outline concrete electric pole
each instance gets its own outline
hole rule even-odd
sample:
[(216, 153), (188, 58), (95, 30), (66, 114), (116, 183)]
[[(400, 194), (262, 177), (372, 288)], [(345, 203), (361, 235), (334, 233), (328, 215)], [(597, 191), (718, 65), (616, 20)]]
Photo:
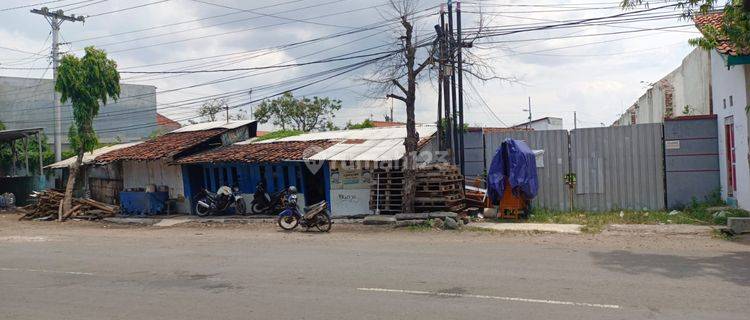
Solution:
[[(53, 88), (57, 78), (57, 69), (59, 61), (59, 32), (61, 24), (65, 21), (77, 22), (76, 21), (84, 22), (85, 18), (82, 16), (69, 15), (71, 16), (64, 15), (63, 10), (50, 11), (47, 7), (43, 7), (40, 9), (33, 9), (29, 12), (44, 16), (49, 23), (52, 29), (52, 47), (51, 51), (53, 72)], [(57, 92), (53, 89), (53, 95), (55, 111), (55, 131), (53, 136), (55, 145), (55, 161), (57, 162), (61, 161), (62, 149), (62, 126), (61, 107)]]

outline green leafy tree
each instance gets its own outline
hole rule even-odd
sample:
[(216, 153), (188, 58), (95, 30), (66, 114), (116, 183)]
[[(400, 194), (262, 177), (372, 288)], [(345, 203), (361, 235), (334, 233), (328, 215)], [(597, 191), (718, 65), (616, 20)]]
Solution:
[[(687, 18), (695, 15), (708, 13), (718, 6), (724, 4), (723, 15), (723, 19), (721, 29), (711, 25), (702, 26), (701, 31), (703, 35), (702, 37), (690, 39), (689, 43), (694, 46), (700, 47), (706, 50), (710, 50), (716, 48), (720, 41), (727, 40), (734, 44), (739, 51), (750, 49), (750, 19), (748, 13), (750, 9), (750, 1), (746, 0), (685, 0), (676, 5), (683, 9), (683, 17)], [(623, 0), (622, 3), (623, 8), (632, 8), (640, 5), (659, 1), (635, 0)], [(749, 54), (750, 52), (742, 52), (742, 54)]]
[(369, 119), (366, 119), (360, 123), (351, 123), (351, 121), (347, 122), (345, 129), (361, 129), (370, 128), (374, 127), (373, 121), (368, 118)]
[(84, 56), (79, 58), (71, 54), (64, 55), (60, 61), (57, 80), (55, 84), (55, 90), (61, 94), (60, 102), (65, 103), (69, 101), (72, 105), (74, 122), (70, 125), (69, 134), (69, 142), (77, 157), (74, 165), (70, 168), (70, 172), (66, 187), (63, 203), (63, 213), (68, 213), (71, 208), (72, 194), (73, 190), (84, 152), (91, 152), (98, 144), (98, 139), (93, 127), (93, 122), (98, 114), (100, 105), (106, 105), (109, 99), (118, 100), (120, 93), (120, 76), (117, 70), (117, 65), (115, 61), (107, 58), (106, 53), (93, 47), (86, 47)]
[(325, 97), (323, 98), (319, 97), (296, 99), (291, 92), (285, 92), (282, 96), (272, 100), (266, 100), (261, 103), (254, 113), (255, 118), (261, 123), (266, 123), (270, 122), (283, 130), (293, 130), (305, 132), (316, 130), (324, 131), (334, 128), (332, 120), (335, 116), (335, 112), (341, 109), (341, 101)]

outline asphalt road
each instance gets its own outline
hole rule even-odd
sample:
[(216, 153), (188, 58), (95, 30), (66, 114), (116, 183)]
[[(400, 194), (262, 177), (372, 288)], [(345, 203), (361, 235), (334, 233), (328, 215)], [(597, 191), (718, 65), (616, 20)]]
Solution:
[(430, 232), (351, 230), (336, 225), (332, 234), (278, 233), (272, 226), (224, 228), (116, 229), (86, 224), (80, 226), (36, 223), (13, 224), (7, 218), (0, 226), (0, 319), (425, 319), (750, 319), (750, 249), (746, 244), (707, 239), (621, 237), (612, 240), (594, 236), (500, 235), (483, 232), (442, 233)]

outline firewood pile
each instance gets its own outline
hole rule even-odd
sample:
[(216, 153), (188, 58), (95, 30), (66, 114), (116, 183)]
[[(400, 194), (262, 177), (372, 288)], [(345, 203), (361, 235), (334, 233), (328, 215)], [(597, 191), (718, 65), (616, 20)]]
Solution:
[(72, 209), (68, 212), (62, 214), (62, 201), (65, 194), (61, 191), (52, 189), (38, 192), (34, 191), (30, 196), (36, 199), (36, 202), (27, 206), (18, 208), (24, 215), (19, 219), (24, 220), (56, 220), (61, 213), (63, 220), (70, 218), (89, 220), (97, 220), (106, 217), (115, 216), (119, 210), (119, 208), (90, 199), (76, 198), (72, 198)]

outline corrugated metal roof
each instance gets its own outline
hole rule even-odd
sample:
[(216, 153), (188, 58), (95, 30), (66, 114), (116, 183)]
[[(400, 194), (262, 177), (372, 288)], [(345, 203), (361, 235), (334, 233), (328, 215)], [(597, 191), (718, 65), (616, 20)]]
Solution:
[[(256, 143), (266, 143), (280, 141), (303, 141), (326, 140), (336, 140), (341, 141), (355, 139), (373, 140), (396, 139), (402, 139), (406, 138), (406, 126), (394, 126), (392, 127), (372, 128), (347, 130), (329, 131), (309, 133), (288, 137), (278, 139), (266, 140)], [(432, 125), (417, 125), (416, 129), (420, 139), (432, 136), (437, 130), (436, 126)], [(251, 141), (246, 141), (239, 144), (253, 143)]]
[[(118, 150), (136, 145), (143, 142), (132, 142), (130, 143), (126, 143), (109, 146), (96, 149), (91, 152), (85, 153), (83, 157), (82, 164), (89, 164), (93, 162), (98, 156), (105, 154), (112, 151)], [(54, 163), (44, 167), (45, 168), (55, 169), (64, 168), (70, 167), (76, 160), (76, 156)]]
[(0, 141), (10, 141), (18, 139), (41, 132), (43, 132), (43, 128), (28, 128), (26, 129), (2, 130), (0, 130)]
[(405, 155), (404, 138), (397, 139), (388, 139), (366, 140), (356, 143), (351, 143), (348, 141), (342, 141), (308, 158), (308, 159), (313, 160), (346, 161), (389, 161), (401, 159)]
[(217, 129), (233, 129), (248, 125), (254, 122), (250, 120), (242, 120), (240, 121), (217, 121), (211, 122), (201, 123), (185, 126), (174, 131), (172, 131), (173, 133), (188, 132), (201, 131)]

